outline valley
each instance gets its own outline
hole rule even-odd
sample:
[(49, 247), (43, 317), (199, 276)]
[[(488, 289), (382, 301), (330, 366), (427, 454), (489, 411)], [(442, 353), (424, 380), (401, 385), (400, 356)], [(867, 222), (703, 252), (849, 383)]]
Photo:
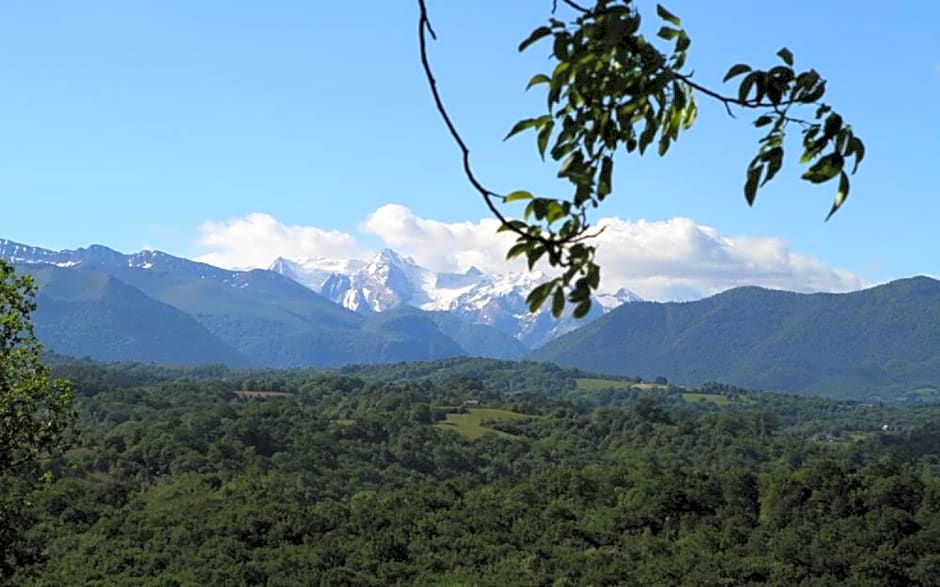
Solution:
[(939, 528), (938, 406), (880, 407), (707, 384), (694, 389), (644, 384), (541, 364), (474, 359), (345, 367), (341, 369), (257, 371), (133, 364), (111, 365), (59, 359), (54, 372), (73, 381), (82, 434), (75, 447), (42, 465), (58, 479), (27, 494), (31, 506), (14, 513), (20, 538), (11, 550), (13, 584), (123, 583), (158, 577), (164, 583), (326, 584), (540, 584), (564, 578), (571, 583), (653, 584), (679, 577), (701, 583), (931, 584), (940, 552), (933, 537)]

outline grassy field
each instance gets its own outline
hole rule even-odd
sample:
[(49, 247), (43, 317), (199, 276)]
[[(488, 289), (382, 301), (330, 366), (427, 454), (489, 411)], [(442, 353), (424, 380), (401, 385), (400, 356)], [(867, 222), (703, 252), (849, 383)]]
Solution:
[(475, 439), (481, 437), (484, 433), (489, 432), (508, 437), (512, 435), (483, 426), (483, 422), (491, 420), (508, 420), (528, 417), (524, 414), (507, 410), (488, 408), (474, 408), (465, 413), (448, 413), (445, 422), (441, 422), (435, 425), (443, 429), (455, 430), (462, 436), (469, 439)]
[(613, 380), (594, 378), (576, 378), (576, 389), (580, 391), (597, 391), (607, 389), (628, 389), (638, 384), (629, 381)]
[[(597, 391), (609, 389), (635, 389), (641, 391), (666, 391), (670, 386), (653, 383), (636, 383), (628, 381), (597, 378), (577, 378), (576, 383), (576, 389), (580, 391)], [(744, 397), (734, 400), (725, 395), (714, 393), (700, 393), (695, 391), (696, 387), (682, 386), (677, 386), (683, 393), (681, 394), (684, 401), (692, 403), (701, 402), (707, 402), (720, 406), (724, 406), (733, 403), (749, 403), (753, 400)]]
[(652, 383), (637, 383), (630, 381), (608, 379), (596, 378), (576, 378), (576, 389), (580, 391), (597, 391), (609, 389), (627, 389), (634, 388), (644, 391), (653, 391), (666, 389), (669, 386)]
[(720, 394), (702, 393), (683, 393), (682, 396), (684, 401), (691, 402), (709, 402), (718, 405), (727, 405), (732, 401), (726, 396)]

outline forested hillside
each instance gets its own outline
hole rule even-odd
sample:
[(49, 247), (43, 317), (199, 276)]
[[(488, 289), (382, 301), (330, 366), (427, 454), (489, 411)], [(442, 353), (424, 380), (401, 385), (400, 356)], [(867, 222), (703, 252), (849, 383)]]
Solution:
[[(157, 584), (379, 585), (398, 584), (618, 584), (935, 585), (940, 574), (940, 436), (938, 407), (888, 408), (747, 391), (724, 385), (708, 385), (695, 390), (645, 385), (529, 363), (519, 365), (513, 391), (507, 391), (512, 363), (461, 360), (332, 371), (244, 372), (212, 368), (170, 370), (153, 366), (105, 367), (90, 363), (60, 363), (56, 371), (76, 381), (81, 435), (68, 455), (21, 475), (51, 472), (54, 480), (30, 495), (3, 492), (5, 526), (16, 533), (2, 567), (13, 584)], [(539, 380), (564, 382), (540, 392)]]
[(128, 265), (126, 257), (110, 251), (117, 259), (107, 263), (96, 257), (79, 265), (25, 264), (18, 268), (35, 276), (39, 286), (38, 307), (34, 320), (39, 337), (46, 347), (59, 353), (105, 361), (141, 361), (183, 365), (224, 364), (235, 367), (318, 367), (367, 362), (390, 362), (474, 355), (517, 359), (527, 351), (517, 340), (489, 326), (464, 322), (450, 315), (407, 308), (369, 317), (349, 311), (284, 276), (268, 271), (229, 271), (165, 255), (150, 258), (142, 266)]
[(695, 384), (704, 381), (719, 381), (752, 388), (870, 399), (888, 399), (892, 395), (926, 387), (935, 388), (940, 381), (940, 281), (919, 276), (848, 294), (801, 294), (750, 287), (731, 290), (706, 299), (685, 303), (632, 303), (621, 306), (591, 324), (555, 340), (533, 354), (533, 358), (597, 372), (648, 377), (664, 374), (674, 381)]

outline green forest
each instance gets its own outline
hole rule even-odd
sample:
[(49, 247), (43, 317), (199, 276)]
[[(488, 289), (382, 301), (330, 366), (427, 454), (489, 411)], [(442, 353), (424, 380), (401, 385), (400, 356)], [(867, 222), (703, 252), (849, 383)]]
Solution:
[(151, 365), (56, 361), (55, 374), (72, 380), (79, 423), (70, 448), (58, 457), (0, 476), (4, 582), (16, 585), (433, 585), (940, 585), (940, 406), (893, 407), (757, 392), (714, 383), (695, 388), (642, 384), (628, 378), (603, 378), (546, 364), (455, 358), (444, 361), (322, 370), (252, 372), (215, 367), (173, 369)]

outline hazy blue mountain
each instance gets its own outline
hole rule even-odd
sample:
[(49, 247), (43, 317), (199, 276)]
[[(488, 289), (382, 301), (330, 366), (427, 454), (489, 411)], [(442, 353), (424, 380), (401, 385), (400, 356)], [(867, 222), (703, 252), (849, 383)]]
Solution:
[(46, 265), (31, 267), (40, 289), (34, 321), (37, 335), (50, 350), (69, 355), (107, 361), (128, 360), (184, 365), (214, 363), (242, 365), (249, 363), (247, 358), (207, 330), (204, 326), (180, 310), (152, 299), (137, 289), (122, 282), (103, 272), (92, 270), (81, 270)]
[[(437, 311), (423, 311), (407, 306), (401, 306), (383, 312), (370, 314), (367, 318), (367, 327), (381, 327), (387, 330), (392, 328), (412, 332), (425, 332), (429, 342), (433, 342), (436, 336), (442, 336), (459, 348), (459, 355), (477, 357), (496, 357), (510, 359), (520, 358), (529, 352), (528, 348), (510, 335), (488, 325), (471, 323), (461, 319), (449, 312)], [(435, 358), (455, 356), (453, 352), (442, 354), (438, 353)], [(443, 341), (439, 341), (436, 349), (444, 348)]]
[(663, 375), (676, 382), (720, 381), (746, 387), (850, 397), (855, 390), (940, 384), (940, 282), (926, 277), (915, 277), (848, 294), (801, 294), (750, 287), (734, 289), (700, 301), (681, 303), (637, 302), (620, 306), (594, 322), (549, 343), (532, 354), (533, 358), (602, 373), (651, 377)]

